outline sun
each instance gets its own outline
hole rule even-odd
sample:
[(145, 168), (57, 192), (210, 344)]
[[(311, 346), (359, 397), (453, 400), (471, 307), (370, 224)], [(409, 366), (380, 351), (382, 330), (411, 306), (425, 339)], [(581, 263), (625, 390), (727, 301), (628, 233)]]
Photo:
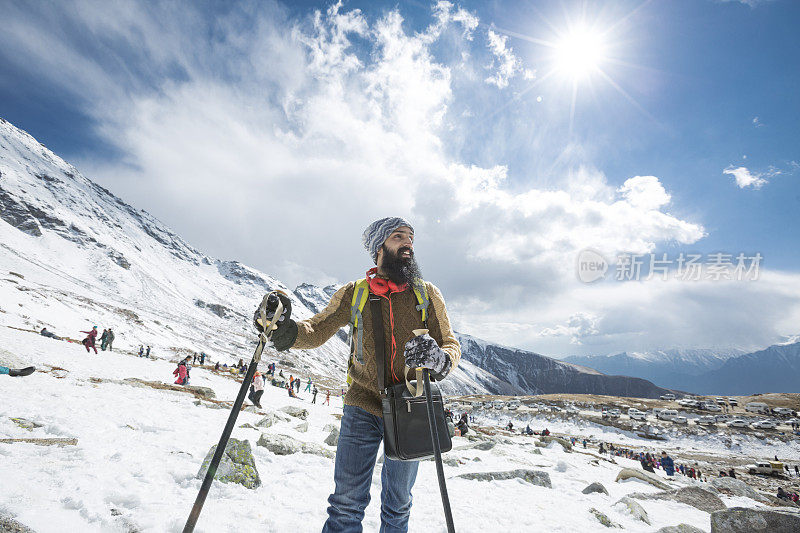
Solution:
[(601, 33), (585, 26), (581, 25), (572, 28), (560, 37), (553, 47), (553, 60), (555, 69), (575, 81), (587, 78), (592, 74), (598, 72), (605, 58), (606, 44)]

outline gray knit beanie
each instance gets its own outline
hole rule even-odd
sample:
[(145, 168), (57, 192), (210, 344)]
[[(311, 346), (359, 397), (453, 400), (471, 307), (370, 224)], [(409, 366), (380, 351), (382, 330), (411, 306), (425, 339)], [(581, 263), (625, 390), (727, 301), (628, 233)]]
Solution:
[(362, 236), (362, 242), (376, 264), (377, 264), (377, 255), (380, 248), (392, 232), (398, 228), (404, 226), (409, 227), (413, 233), (413, 228), (411, 224), (403, 218), (397, 217), (388, 217), (376, 221), (370, 224), (365, 230)]

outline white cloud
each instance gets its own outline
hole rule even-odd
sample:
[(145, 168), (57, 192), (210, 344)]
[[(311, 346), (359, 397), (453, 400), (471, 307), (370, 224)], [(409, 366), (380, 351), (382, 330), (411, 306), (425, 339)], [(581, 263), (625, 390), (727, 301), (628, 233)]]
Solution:
[(583, 344), (583, 338), (596, 335), (600, 332), (597, 327), (597, 317), (592, 315), (580, 312), (570, 316), (565, 324), (560, 324), (554, 327), (542, 329), (537, 335), (541, 337), (555, 337), (568, 336), (570, 344), (577, 345)]
[(733, 177), (738, 187), (743, 189), (744, 188), (751, 187), (755, 189), (759, 189), (769, 181), (767, 179), (763, 178), (761, 174), (756, 174), (752, 173), (745, 167), (736, 167), (730, 166), (722, 171), (725, 174)]
[(763, 122), (761, 122), (758, 116), (757, 116), (752, 119), (752, 123), (756, 128), (760, 128), (764, 126)]
[[(665, 340), (667, 332), (658, 321), (662, 308), (686, 309), (668, 325), (679, 329), (698, 321), (707, 327), (686, 330), (723, 338), (740, 326), (720, 318), (734, 301), (732, 290), (715, 320), (726, 327), (712, 327), (690, 293), (677, 289), (656, 299), (651, 290), (575, 287), (574, 256), (588, 245), (611, 257), (617, 251), (644, 253), (663, 243), (693, 244), (706, 235), (702, 225), (666, 211), (672, 197), (656, 176), (633, 176), (620, 185), (587, 163), (586, 151), (575, 145), (564, 147), (561, 159), (570, 170), (548, 178), (548, 186), (534, 185), (539, 175), (509, 183), (509, 165), (503, 161), (483, 166), (461, 159), (449, 143), (453, 137), (471, 140), (469, 125), (452, 118), (466, 112), (455, 105), (454, 78), (468, 85), (462, 93), (499, 92), (463, 72), (480, 71), (488, 47), (496, 61), (493, 86), (506, 87), (514, 76), (526, 73), (502, 36), (477, 32), (478, 17), (445, 1), (434, 5), (431, 24), (419, 32), (408, 31), (397, 9), (372, 20), (359, 10), (345, 10), (340, 2), (307, 18), (294, 20), (278, 5), (252, 2), (209, 20), (185, 5), (179, 14), (167, 5), (123, 4), (124, 8), (95, 4), (42, 8), (37, 18), (13, 16), (0, 38), (3, 49), (15, 48), (33, 73), (67, 91), (80, 94), (102, 137), (123, 152), (122, 161), (84, 160), (78, 167), (136, 206), (151, 211), (196, 246), (222, 258), (237, 259), (280, 277), (285, 283), (345, 281), (361, 276), (371, 262), (360, 245), (360, 233), (371, 220), (392, 214), (411, 218), (417, 231), (416, 250), (426, 276), (442, 288), (459, 329), (503, 342), (562, 353), (581, 342), (584, 349), (621, 348), (638, 339)], [(88, 56), (82, 34), (118, 44), (102, 51), (111, 67)], [(753, 290), (752, 304), (787, 302), (771, 296), (772, 285), (762, 298)], [(199, 39), (213, 28), (222, 33), (212, 44)], [(620, 317), (633, 308), (638, 313), (629, 328)], [(80, 36), (65, 37), (62, 25), (79, 29)], [(768, 331), (762, 322), (749, 331)]]
[(499, 88), (502, 89), (507, 87), (510, 79), (521, 73), (525, 79), (531, 79), (535, 78), (535, 72), (524, 67), (521, 60), (514, 55), (513, 51), (507, 44), (507, 36), (498, 34), (492, 30), (487, 30), (488, 40), (487, 46), (494, 56), (494, 61), (487, 67), (495, 72), (484, 80), (488, 83), (495, 85)]

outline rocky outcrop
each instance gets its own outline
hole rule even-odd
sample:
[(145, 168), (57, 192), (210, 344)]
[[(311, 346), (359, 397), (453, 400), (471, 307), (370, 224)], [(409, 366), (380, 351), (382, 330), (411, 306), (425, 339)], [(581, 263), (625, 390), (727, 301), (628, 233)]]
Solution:
[(695, 508), (709, 513), (726, 508), (724, 502), (714, 493), (699, 486), (689, 486), (674, 490), (651, 494), (634, 493), (629, 496), (642, 500), (670, 500), (675, 501), (689, 505)]
[(759, 502), (766, 503), (770, 500), (756, 491), (746, 483), (740, 479), (728, 477), (718, 477), (710, 479), (710, 485), (716, 489), (723, 491), (728, 491), (733, 495), (747, 497)]
[(300, 452), (302, 449), (302, 443), (286, 435), (279, 435), (263, 433), (256, 444), (265, 448), (276, 455), (288, 455)]
[(637, 502), (628, 496), (624, 497), (614, 504), (616, 506), (618, 505), (625, 508), (631, 515), (633, 517), (649, 525), (651, 525), (650, 519), (642, 506)]
[(340, 433), (338, 427), (333, 427), (330, 431), (329, 435), (324, 439), (325, 444), (336, 447), (338, 445), (339, 435)]
[[(261, 481), (255, 463), (249, 441), (230, 438), (213, 479), (223, 482), (240, 484), (250, 489), (255, 489), (261, 485)], [(196, 477), (200, 480), (204, 478), (218, 446), (214, 444), (207, 454)]]
[(735, 507), (718, 511), (711, 514), (711, 533), (797, 533), (800, 529), (800, 509), (794, 508), (776, 508), (762, 509)]
[(281, 407), (280, 411), (290, 416), (298, 418), (305, 420), (308, 418), (309, 413), (306, 409), (293, 406), (286, 406), (282, 408)]
[(471, 480), (485, 481), (498, 480), (503, 480), (519, 478), (532, 484), (548, 488), (552, 488), (550, 477), (548, 473), (541, 471), (522, 469), (515, 469), (517, 470), (498, 472), (484, 472), (460, 474), (458, 477)]
[(608, 516), (603, 513), (595, 508), (590, 508), (590, 513), (593, 514), (600, 524), (608, 528), (621, 528), (622, 526), (610, 520)]
[(671, 487), (663, 481), (657, 476), (644, 471), (627, 468), (623, 468), (618, 474), (615, 481), (618, 482), (633, 478), (642, 480), (662, 490), (669, 490)]
[(35, 531), (20, 523), (8, 516), (0, 514), (0, 531), (4, 533), (35, 533)]
[(607, 490), (602, 483), (597, 482), (593, 482), (582, 490), (582, 494), (598, 493), (602, 493), (607, 495), (609, 494)]
[(660, 528), (656, 533), (705, 533), (704, 531), (694, 526), (686, 524), (679, 524), (675, 526), (668, 526)]
[(570, 441), (563, 438), (557, 437), (550, 435), (546, 436), (540, 436), (539, 439), (540, 441), (546, 443), (544, 444), (549, 444), (553, 442), (559, 443), (565, 451), (570, 452), (572, 451), (572, 446)]

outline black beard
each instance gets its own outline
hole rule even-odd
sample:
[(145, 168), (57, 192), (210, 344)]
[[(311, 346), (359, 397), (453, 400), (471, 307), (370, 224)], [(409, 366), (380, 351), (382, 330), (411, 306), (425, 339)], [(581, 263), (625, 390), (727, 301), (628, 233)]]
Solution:
[[(406, 247), (402, 247), (395, 253), (392, 252), (383, 244), (383, 258), (381, 268), (391, 281), (398, 284), (402, 284), (407, 283), (413, 285), (416, 279), (422, 278), (421, 271), (410, 248)], [(411, 251), (411, 257), (407, 258), (400, 257), (400, 254), (406, 250)]]

